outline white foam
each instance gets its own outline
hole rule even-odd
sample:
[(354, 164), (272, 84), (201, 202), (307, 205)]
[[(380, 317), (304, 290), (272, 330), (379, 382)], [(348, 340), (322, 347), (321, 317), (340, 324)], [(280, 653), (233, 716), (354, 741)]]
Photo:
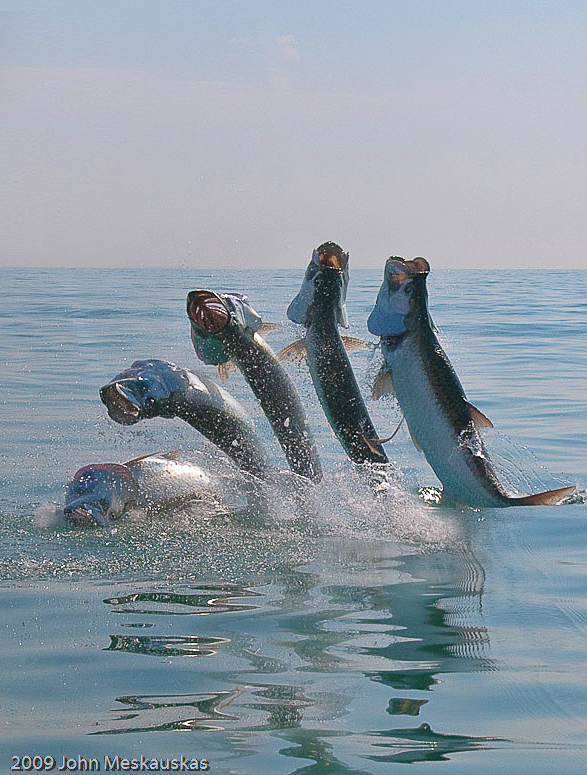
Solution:
[(279, 523), (295, 521), (297, 526), (321, 534), (342, 536), (369, 541), (406, 541), (431, 547), (446, 547), (459, 542), (458, 528), (451, 520), (449, 510), (430, 507), (404, 487), (400, 469), (392, 464), (388, 466), (354, 466), (349, 463), (342, 463), (333, 470), (325, 473), (321, 482), (314, 485), (307, 484), (296, 492), (285, 486), (286, 478), (274, 490), (267, 493), (274, 519)]
[(32, 520), (34, 525), (39, 528), (47, 528), (52, 527), (60, 523), (64, 518), (63, 506), (52, 502), (47, 502), (41, 504), (32, 511)]

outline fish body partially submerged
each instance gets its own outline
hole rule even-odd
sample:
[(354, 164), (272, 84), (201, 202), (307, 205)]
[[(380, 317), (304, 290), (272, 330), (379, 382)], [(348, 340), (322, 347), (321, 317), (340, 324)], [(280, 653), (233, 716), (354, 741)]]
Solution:
[(223, 388), (203, 374), (181, 368), (172, 363), (155, 359), (136, 361), (100, 389), (100, 396), (111, 418), (120, 424), (129, 425), (151, 417), (179, 418), (189, 423), (233, 459), (241, 469), (265, 479), (270, 470), (262, 444), (248, 419), (242, 406)]
[(194, 290), (189, 293), (187, 299), (187, 313), (190, 320), (192, 340), (197, 356), (206, 364), (223, 365), (232, 360), (237, 365), (259, 401), (283, 450), (292, 472), (318, 482), (322, 476), (321, 466), (303, 405), (292, 381), (260, 334), (262, 320), (250, 305), (246, 297), (238, 294), (217, 294), (208, 290)]
[(377, 435), (360, 390), (337, 326), (349, 327), (345, 302), (348, 283), (348, 255), (335, 243), (325, 243), (314, 251), (305, 275), (300, 291), (288, 306), (287, 318), (306, 327), (304, 342), (292, 344), (279, 354), (280, 358), (294, 357), (302, 348), (306, 351), (309, 370), (318, 398), (330, 425), (348, 456), (354, 463), (387, 463), (388, 459), (383, 447), (376, 439)]
[(516, 505), (554, 505), (576, 489), (569, 487), (522, 497), (511, 497), (503, 488), (492, 466), (478, 430), (493, 425), (481, 412), (468, 402), (458, 376), (437, 339), (429, 313), (426, 279), (431, 267), (423, 257), (407, 261), (393, 256), (386, 263), (383, 283), (378, 295), (375, 307), (368, 320), (369, 331), (380, 337), (384, 365), (374, 387), (374, 397), (394, 392), (415, 445), (420, 449), (442, 483), (444, 498), (475, 507), (500, 507)]
[(166, 510), (186, 503), (199, 501), (208, 509), (221, 503), (221, 484), (199, 466), (177, 460), (177, 452), (157, 454), (134, 459), (123, 464), (115, 463), (101, 463), (87, 465), (77, 471), (67, 489), (64, 512), (69, 521), (77, 526), (96, 525), (105, 526), (118, 519), (125, 513), (134, 508), (145, 510)]

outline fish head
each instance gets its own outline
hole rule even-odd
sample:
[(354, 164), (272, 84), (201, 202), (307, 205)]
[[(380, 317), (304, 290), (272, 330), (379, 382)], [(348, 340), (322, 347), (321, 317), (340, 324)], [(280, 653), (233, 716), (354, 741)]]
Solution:
[(136, 502), (138, 487), (136, 480), (128, 467), (113, 462), (103, 464), (90, 464), (78, 470), (68, 486), (65, 501), (64, 513), (70, 522), (77, 526), (97, 525), (104, 526), (109, 524), (111, 520), (116, 519)]
[(230, 327), (235, 327), (244, 332), (253, 334), (262, 326), (262, 319), (250, 304), (248, 298), (244, 295), (235, 293), (219, 294), (212, 291), (200, 289), (189, 292), (187, 299), (187, 313), (191, 323), (191, 339), (197, 355), (206, 364), (217, 365), (225, 363), (230, 357), (226, 351), (223, 341), (224, 332)]
[(373, 334), (380, 336), (399, 336), (407, 332), (424, 313), (428, 319), (426, 279), (430, 269), (428, 261), (420, 257), (407, 261), (399, 257), (392, 257), (387, 260), (384, 272), (384, 279), (373, 310), (367, 321), (368, 330)]
[(185, 388), (185, 377), (182, 372), (174, 363), (152, 359), (135, 361), (130, 367), (114, 377), (108, 384), (100, 388), (100, 398), (107, 408), (109, 416), (115, 421), (124, 425), (134, 424), (140, 420), (156, 416), (166, 416), (166, 402), (174, 392), (178, 392)]
[(293, 322), (307, 326), (311, 322), (314, 306), (318, 295), (327, 299), (329, 304), (333, 304), (337, 323), (345, 328), (349, 327), (346, 305), (346, 298), (349, 276), (348, 266), (349, 254), (344, 252), (340, 246), (332, 242), (326, 242), (314, 250), (299, 292), (290, 304), (287, 310), (287, 317)]
[(191, 340), (198, 358), (206, 364), (215, 365), (224, 364), (229, 358), (222, 340), (222, 334), (229, 324), (231, 315), (229, 307), (220, 294), (204, 289), (189, 291), (187, 298), (187, 313), (191, 326)]

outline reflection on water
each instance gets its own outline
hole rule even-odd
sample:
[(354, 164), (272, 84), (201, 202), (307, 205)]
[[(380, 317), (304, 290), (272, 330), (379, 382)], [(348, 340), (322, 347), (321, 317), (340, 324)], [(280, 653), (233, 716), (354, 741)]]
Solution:
[(115, 728), (89, 733), (94, 735), (113, 734), (120, 734), (128, 732), (171, 731), (221, 730), (225, 728), (226, 723), (234, 718), (222, 710), (229, 707), (240, 694), (239, 690), (206, 695), (156, 696), (131, 696), (119, 697), (115, 700), (122, 705), (124, 710), (115, 718)]
[[(323, 456), (324, 482), (303, 492), (284, 481), (247, 494), (248, 506), (228, 515), (186, 508), (160, 518), (136, 513), (109, 530), (76, 530), (62, 520), (63, 487), (72, 471), (84, 464), (179, 448), (212, 464), (218, 455), (181, 420), (156, 420), (122, 429), (107, 418), (95, 391), (126, 360), (157, 355), (186, 366), (195, 365), (185, 326), (185, 293), (194, 286), (194, 266), (182, 271), (7, 271), (5, 297), (4, 442), (0, 488), (1, 666), (4, 699), (0, 737), (6, 762), (14, 753), (113, 753), (175, 756), (184, 745), (209, 756), (213, 771), (243, 775), (295, 772), (388, 774), (394, 763), (413, 762), (410, 772), (431, 772), (430, 762), (453, 758), (448, 771), (562, 773), (585, 773), (587, 566), (585, 539), (585, 390), (584, 324), (587, 274), (491, 272), (433, 273), (430, 291), (449, 354), (468, 392), (497, 423), (491, 434), (503, 453), (489, 451), (498, 468), (522, 467), (523, 479), (503, 478), (526, 491), (550, 488), (543, 465), (580, 487), (567, 507), (464, 514), (439, 505), (434, 476), (402, 427), (389, 450), (397, 464), (389, 503), (375, 501), (344, 459), (326, 423), (306, 368), (291, 368)], [(283, 321), (285, 300), (299, 284), (299, 271), (227, 273), (197, 280), (246, 293), (261, 303), (266, 320)], [(381, 281), (381, 272), (355, 272), (348, 313), (360, 337)], [(247, 382), (234, 375), (229, 390), (241, 401), (277, 465), (286, 464)], [(396, 428), (397, 409), (391, 400), (369, 405), (382, 436)], [(371, 352), (352, 356), (362, 390), (370, 391)], [(271, 339), (276, 351), (296, 338), (296, 329), (288, 324)], [(498, 429), (532, 449), (535, 461), (506, 444)], [(465, 543), (480, 546), (489, 579), (471, 553), (455, 549)], [(515, 738), (514, 742), (483, 738), (484, 734)]]
[(120, 613), (176, 615), (206, 615), (212, 613), (253, 610), (258, 606), (241, 602), (239, 598), (255, 597), (259, 593), (233, 585), (199, 585), (200, 592), (191, 592), (182, 594), (166, 592), (147, 592), (133, 593), (105, 599), (104, 603), (115, 606), (115, 612)]
[(382, 742), (374, 743), (375, 747), (379, 746), (386, 751), (380, 755), (368, 757), (383, 762), (396, 762), (413, 763), (419, 761), (439, 761), (448, 759), (448, 754), (487, 747), (490, 743), (490, 738), (484, 738), (458, 735), (440, 734), (433, 731), (428, 724), (424, 723), (413, 729), (395, 729), (378, 732)]
[[(330, 546), (337, 556), (336, 572), (313, 573), (313, 566), (333, 567), (332, 558), (321, 558), (303, 568), (284, 570), (262, 587), (249, 584), (203, 584), (183, 589), (125, 590), (104, 600), (124, 626), (156, 624), (154, 631), (139, 635), (113, 634), (106, 650), (157, 658), (172, 657), (170, 667), (179, 666), (184, 684), (217, 686), (209, 693), (118, 697), (111, 717), (102, 719), (93, 735), (153, 731), (212, 731), (229, 733), (236, 754), (255, 749), (257, 736), (277, 735), (291, 744), (279, 754), (314, 762), (294, 772), (362, 772), (344, 765), (344, 750), (349, 744), (365, 758), (375, 762), (440, 761), (452, 753), (487, 747), (490, 739), (435, 732), (424, 718), (431, 706), (442, 701), (440, 675), (496, 669), (488, 655), (489, 634), (482, 622), (483, 569), (469, 550), (377, 557), (372, 548), (343, 543)], [(379, 708), (369, 707), (362, 716), (355, 711), (366, 692), (365, 680), (387, 688)], [(183, 657), (203, 657), (188, 672)], [(394, 719), (393, 728), (381, 728), (381, 718)], [(170, 634), (157, 632), (169, 622)], [(419, 716), (417, 727), (408, 723)], [(395, 728), (403, 718), (407, 726)]]
[[(449, 754), (465, 751), (485, 749), (495, 742), (488, 738), (480, 738), (455, 735), (436, 734), (427, 723), (414, 728), (394, 729), (364, 735), (361, 742), (364, 750), (383, 749), (381, 753), (362, 753), (365, 759), (382, 764), (389, 763), (407, 763), (426, 762), (449, 760)], [(306, 730), (297, 730), (288, 734), (286, 738), (296, 746), (282, 749), (280, 754), (285, 756), (313, 760), (313, 764), (293, 770), (290, 775), (317, 775), (325, 772), (343, 775), (369, 775), (371, 771), (347, 766), (335, 753), (335, 747), (344, 750), (347, 736), (339, 733), (328, 733), (317, 736)], [(357, 742), (355, 737), (352, 742), (355, 746)]]
[[(402, 595), (394, 594), (390, 610), (398, 635), (388, 646), (367, 648), (369, 656), (383, 658), (389, 667), (371, 676), (374, 680), (380, 681), (396, 689), (429, 691), (442, 673), (464, 672), (494, 669), (493, 663), (487, 656), (489, 641), (488, 631), (480, 621), (484, 573), (478, 563), (470, 553), (464, 566), (460, 589), (449, 582), (432, 583), (418, 580), (401, 585)], [(416, 579), (422, 573), (426, 572), (427, 557), (421, 555), (404, 558), (401, 568)]]
[(404, 698), (391, 698), (387, 712), (391, 715), (401, 715), (418, 716), (420, 712), (421, 707), (429, 701), (427, 700), (412, 700)]
[(192, 656), (212, 656), (217, 653), (219, 645), (228, 641), (226, 639), (213, 637), (181, 636), (166, 636), (162, 637), (152, 636), (132, 636), (110, 635), (110, 644), (106, 650), (121, 651), (137, 654), (143, 654), (153, 656)]

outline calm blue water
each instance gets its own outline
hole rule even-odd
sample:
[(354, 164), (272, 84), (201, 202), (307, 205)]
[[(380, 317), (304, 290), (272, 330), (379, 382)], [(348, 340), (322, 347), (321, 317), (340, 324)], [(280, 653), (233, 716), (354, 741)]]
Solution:
[[(0, 772), (10, 772), (13, 754), (96, 759), (104, 772), (104, 757), (206, 758), (213, 773), (330, 775), (400, 772), (411, 762), (410, 773), (584, 773), (587, 753), (587, 358), (587, 273), (481, 271), (432, 273), (429, 283), (432, 315), (469, 397), (496, 425), (484, 438), (506, 485), (525, 492), (576, 483), (580, 495), (563, 506), (474, 511), (430, 505), (417, 491), (439, 483), (402, 428), (387, 450), (394, 461), (395, 499), (382, 508), (355, 475), (325, 422), (304, 367), (289, 368), (308, 407), (326, 471), (325, 481), (303, 498), (267, 488), (259, 504), (232, 514), (203, 514), (187, 509), (161, 517), (135, 516), (110, 529), (75, 530), (55, 516), (69, 477), (87, 462), (124, 461), (146, 453), (181, 448), (187, 459), (215, 457), (219, 454), (182, 421), (155, 419), (124, 428), (108, 419), (97, 389), (136, 358), (157, 357), (215, 374), (196, 361), (189, 338), (184, 296), (195, 287), (246, 292), (265, 319), (284, 324), (268, 338), (276, 351), (296, 337), (296, 328), (284, 320), (286, 306), (300, 285), (303, 271), (213, 273), (194, 270), (3, 270), (3, 297), (0, 306), (1, 417), (0, 460), (0, 667), (1, 675)], [(383, 273), (352, 270), (348, 302), (352, 334), (372, 340), (365, 327)], [(238, 373), (227, 386), (247, 408), (280, 467), (286, 464), (257, 403)], [(380, 436), (390, 435), (400, 419), (396, 406), (388, 400), (369, 404)], [(378, 366), (376, 353), (365, 351), (351, 356), (365, 393)]]

